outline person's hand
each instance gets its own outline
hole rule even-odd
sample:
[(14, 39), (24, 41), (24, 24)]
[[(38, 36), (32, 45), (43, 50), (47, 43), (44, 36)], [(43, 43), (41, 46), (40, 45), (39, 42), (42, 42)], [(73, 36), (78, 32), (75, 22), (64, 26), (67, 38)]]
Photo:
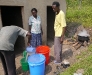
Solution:
[(28, 43), (26, 44), (29, 46), (32, 44)]
[(31, 33), (29, 31), (26, 36), (31, 36)]
[(63, 43), (64, 37), (62, 36), (60, 40), (60, 43)]

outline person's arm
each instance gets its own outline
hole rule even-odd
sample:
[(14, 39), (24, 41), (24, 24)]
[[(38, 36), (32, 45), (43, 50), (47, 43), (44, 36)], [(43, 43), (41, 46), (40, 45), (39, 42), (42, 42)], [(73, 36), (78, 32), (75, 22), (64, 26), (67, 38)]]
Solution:
[[(42, 36), (43, 34), (42, 25), (40, 24), (41, 26), (40, 25), (41, 31)], [(40, 23), (41, 23), (41, 19), (40, 16), (38, 16), (39, 18)]]
[(31, 32), (31, 29), (32, 25), (29, 25), (29, 32)]
[(65, 33), (66, 29), (66, 23), (65, 16), (64, 12), (62, 12), (61, 17), (61, 21), (62, 29), (61, 40), (60, 39), (61, 43), (63, 43)]
[(26, 36), (28, 37), (28, 44), (27, 42), (28, 46), (30, 46), (31, 34), (29, 31)]
[[(29, 33), (31, 34), (31, 26), (32, 28), (31, 18), (30, 16), (29, 21)], [(30, 46), (30, 44), (31, 36), (32, 35), (28, 36), (28, 46)]]
[(61, 40), (61, 43), (63, 43), (65, 33), (66, 29), (66, 27), (63, 27), (61, 38), (60, 42)]
[[(24, 37), (28, 37), (28, 44), (30, 41), (31, 37), (31, 33), (24, 29), (20, 27), (18, 27), (18, 31), (19, 35)], [(30, 45), (30, 44), (29, 43), (29, 45)]]
[(30, 16), (29, 21), (29, 32), (31, 32), (32, 24), (32, 18)]
[(41, 28), (41, 34), (43, 35), (42, 25)]

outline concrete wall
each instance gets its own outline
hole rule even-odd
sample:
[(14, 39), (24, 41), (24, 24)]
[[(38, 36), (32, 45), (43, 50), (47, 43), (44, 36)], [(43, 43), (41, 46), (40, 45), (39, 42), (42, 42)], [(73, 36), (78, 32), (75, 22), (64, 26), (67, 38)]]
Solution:
[[(39, 0), (41, 1), (37, 0), (30, 0), (29, 3), (29, 8), (30, 6), (29, 10), (32, 10), (30, 9), (34, 7), (37, 8), (38, 12), (38, 15), (40, 15), (42, 20), (42, 27), (44, 31), (42, 32), (44, 33), (43, 36), (43, 44), (46, 44), (47, 40), (47, 6), (52, 6), (52, 4), (53, 0)], [(60, 7), (66, 14), (66, 0), (58, 0), (56, 1), (60, 2)], [(30, 12), (29, 11), (29, 13), (30, 13)]]
[[(47, 38), (47, 6), (51, 6), (53, 1), (54, 0), (0, 0), (0, 6), (24, 6), (22, 8), (22, 12), (23, 24), (23, 28), (27, 30), (28, 30), (28, 19), (30, 15), (31, 17), (31, 12), (30, 12), (32, 8), (35, 8), (33, 7), (37, 8), (38, 12), (38, 15), (41, 16), (42, 22), (43, 34), (44, 32), (43, 37), (43, 44), (46, 44)], [(66, 11), (66, 1), (64, 0), (56, 0), (59, 1), (61, 5), (60, 7), (65, 13)], [(1, 13), (0, 16), (0, 27), (2, 27), (1, 17)]]

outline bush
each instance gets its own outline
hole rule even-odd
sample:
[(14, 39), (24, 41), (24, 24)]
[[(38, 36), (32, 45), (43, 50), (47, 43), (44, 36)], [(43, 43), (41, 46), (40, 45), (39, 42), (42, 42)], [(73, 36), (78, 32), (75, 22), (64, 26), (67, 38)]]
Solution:
[[(66, 21), (70, 23), (71, 22), (76, 22), (77, 24), (77, 22), (86, 27), (92, 27), (91, 23), (92, 25), (92, 19), (91, 21), (92, 17), (92, 6), (91, 8), (92, 4), (92, 0), (83, 0), (82, 1), (81, 4), (78, 2), (81, 1), (81, 0), (67, 0), (67, 8), (66, 17)], [(80, 8), (79, 9), (79, 7), (80, 7)]]

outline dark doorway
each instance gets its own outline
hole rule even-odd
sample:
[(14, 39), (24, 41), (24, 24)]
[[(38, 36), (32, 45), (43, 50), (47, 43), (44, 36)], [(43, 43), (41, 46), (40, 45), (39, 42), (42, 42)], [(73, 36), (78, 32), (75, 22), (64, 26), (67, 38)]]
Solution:
[(50, 47), (53, 43), (54, 39), (54, 26), (55, 14), (53, 11), (52, 7), (51, 6), (47, 6), (47, 43)]
[[(1, 13), (2, 21), (2, 25), (5, 26), (15, 25), (23, 28), (22, 18), (22, 14), (21, 11), (22, 7), (16, 6), (1, 6)], [(15, 52), (19, 52), (25, 48), (22, 47), (25, 47), (24, 38), (19, 36), (15, 44), (15, 49), (14, 47), (15, 51)]]

